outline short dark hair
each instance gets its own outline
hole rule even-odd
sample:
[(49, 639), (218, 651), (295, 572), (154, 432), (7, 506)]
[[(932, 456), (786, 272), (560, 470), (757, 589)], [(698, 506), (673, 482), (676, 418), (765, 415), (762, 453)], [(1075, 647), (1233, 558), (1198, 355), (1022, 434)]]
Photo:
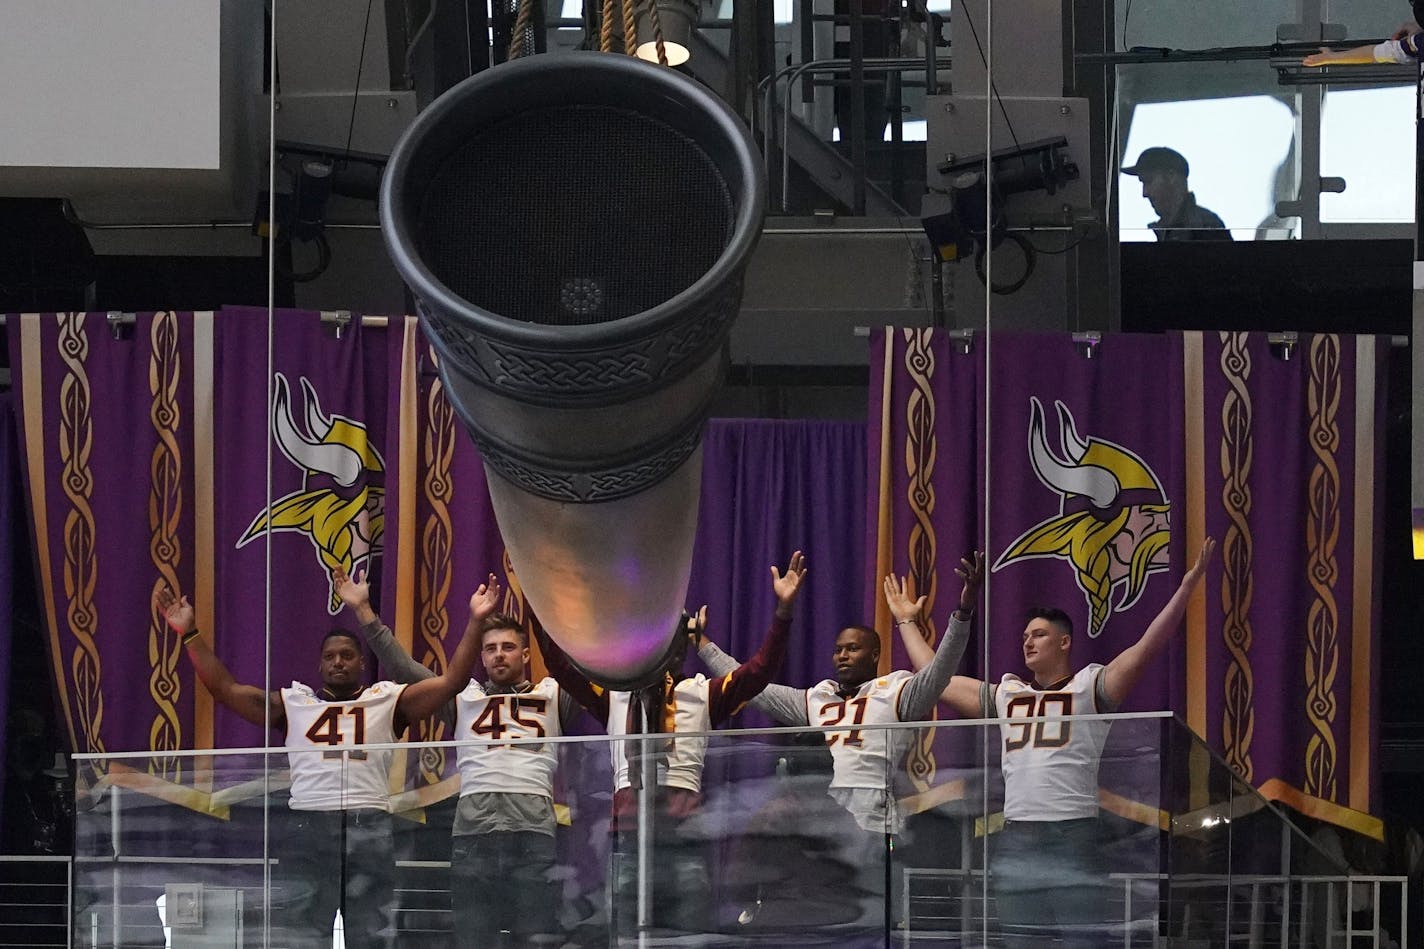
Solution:
[(1073, 625), (1071, 617), (1062, 609), (1055, 607), (1033, 607), (1028, 610), (1026, 619), (1030, 621), (1034, 619), (1044, 619), (1055, 625), (1059, 626), (1070, 638), (1073, 634)]
[(861, 625), (850, 625), (844, 628), (854, 630), (870, 640), (871, 644), (877, 648), (881, 645), (879, 632), (869, 627)]
[(363, 651), (363, 642), (357, 635), (347, 630), (339, 628), (333, 628), (326, 633), (323, 638), (320, 645), (320, 652), (324, 652), (327, 641), (333, 638), (342, 637), (350, 639), (356, 647), (358, 652)]
[(480, 623), (478, 628), (479, 640), (482, 648), (486, 633), (495, 630), (510, 630), (516, 633), (522, 646), (527, 648), (529, 644), (529, 638), (528, 633), (521, 622), (506, 613), (496, 612), (485, 617)]

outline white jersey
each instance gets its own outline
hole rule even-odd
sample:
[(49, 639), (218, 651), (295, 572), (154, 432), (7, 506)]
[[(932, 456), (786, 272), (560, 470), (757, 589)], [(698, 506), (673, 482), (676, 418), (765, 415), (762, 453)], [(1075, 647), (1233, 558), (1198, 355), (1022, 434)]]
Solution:
[(483, 685), (472, 681), (456, 698), (457, 719), (456, 734), (458, 740), (483, 739), (488, 741), (459, 746), (458, 763), (461, 779), (461, 796), (477, 793), (512, 793), (536, 795), (552, 799), (552, 778), (558, 757), (557, 746), (550, 744), (497, 744), (502, 740), (561, 736), (559, 688), (554, 679), (546, 677), (525, 692), (487, 694)]
[(898, 722), (898, 702), (902, 688), (912, 675), (909, 671), (898, 670), (861, 684), (851, 697), (838, 695), (839, 683), (828, 678), (806, 691), (807, 719), (811, 726), (852, 725), (848, 730), (823, 733), (832, 755), (834, 768), (830, 788), (864, 788), (887, 789), (890, 773), (904, 755), (915, 735), (910, 729), (857, 728), (853, 726), (869, 726)]
[[(1098, 772), (1100, 758), (1111, 723), (1105, 720), (1064, 722), (1008, 723), (1000, 725), (1003, 738), (1002, 767), (1005, 789), (1004, 819), (1020, 821), (1053, 821), (1096, 817), (1099, 809)], [(993, 696), (995, 717), (1008, 719), (1034, 717), (1092, 714), (1108, 710), (1099, 708), (1098, 692), (1104, 665), (1092, 663), (1054, 688), (1041, 690), (1011, 674), (1004, 675)]]
[(383, 680), (366, 688), (353, 699), (326, 702), (307, 686), (297, 682), (280, 691), (287, 723), (285, 745), (289, 750), (292, 810), (326, 811), (363, 808), (390, 809), (389, 776), (392, 751), (368, 751), (354, 746), (365, 744), (387, 744), (395, 741), (394, 720), (398, 699), (406, 686)]
[[(700, 792), (704, 761), (708, 740), (704, 738), (685, 738), (685, 734), (707, 732), (711, 730), (709, 703), (709, 680), (702, 674), (679, 681), (673, 692), (675, 702), (674, 719), (675, 736), (666, 757), (659, 756), (657, 781), (658, 785)], [(613, 736), (626, 734), (630, 693), (613, 691), (608, 693), (609, 699), (608, 733)], [(628, 765), (628, 753), (639, 750), (630, 742), (611, 742), (612, 763), (616, 790), (631, 787)]]

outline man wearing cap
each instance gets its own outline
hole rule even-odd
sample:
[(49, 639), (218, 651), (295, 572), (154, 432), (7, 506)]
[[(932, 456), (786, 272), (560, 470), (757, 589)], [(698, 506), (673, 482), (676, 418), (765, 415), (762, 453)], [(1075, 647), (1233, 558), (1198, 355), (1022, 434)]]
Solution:
[(1136, 176), (1141, 180), (1143, 196), (1149, 200), (1159, 219), (1149, 225), (1155, 231), (1158, 241), (1201, 240), (1232, 240), (1231, 234), (1217, 215), (1196, 203), (1195, 196), (1187, 187), (1189, 168), (1187, 160), (1174, 149), (1163, 147), (1149, 147), (1141, 153), (1136, 164), (1123, 169), (1123, 173)]

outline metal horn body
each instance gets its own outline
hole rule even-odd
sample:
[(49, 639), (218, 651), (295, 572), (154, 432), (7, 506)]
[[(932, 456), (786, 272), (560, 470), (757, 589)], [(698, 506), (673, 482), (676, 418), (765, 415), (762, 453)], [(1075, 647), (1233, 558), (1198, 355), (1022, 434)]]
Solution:
[(627, 57), (589, 52), (527, 57), (478, 74), (447, 92), (418, 117), (390, 156), (381, 195), (382, 228), (392, 260), (414, 294), (450, 400), (480, 449), (500, 530), (529, 603), (554, 639), (595, 680), (618, 689), (645, 685), (667, 654), (685, 603), (700, 492), (701, 432), (725, 365), (727, 336), (739, 306), (744, 268), (760, 234), (765, 198), (763, 171), (740, 119), (707, 89), (673, 71)]

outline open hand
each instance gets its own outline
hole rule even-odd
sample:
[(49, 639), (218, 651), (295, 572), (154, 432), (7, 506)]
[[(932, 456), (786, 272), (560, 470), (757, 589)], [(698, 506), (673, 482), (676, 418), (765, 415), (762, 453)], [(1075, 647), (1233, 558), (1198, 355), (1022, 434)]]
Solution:
[(1203, 576), (1208, 565), (1213, 558), (1217, 544), (1214, 538), (1207, 536), (1200, 550), (1197, 560), (1188, 573), (1187, 578), (1193, 583), (1197, 582)]
[(804, 555), (798, 550), (791, 556), (785, 576), (781, 574), (775, 564), (770, 567), (773, 580), (773, 589), (778, 602), (778, 611), (789, 610), (799, 593), (801, 585), (807, 571)]
[(955, 572), (963, 581), (959, 604), (959, 611), (967, 613), (975, 609), (984, 581), (984, 555), (982, 551), (974, 551), (969, 557), (961, 558), (960, 565)]
[(343, 568), (338, 567), (333, 573), (333, 583), (335, 591), (345, 606), (353, 611), (364, 605), (369, 605), (369, 580), (364, 577), (358, 582), (348, 575)]
[(704, 603), (696, 613), (688, 617), (686, 625), (687, 633), (691, 646), (695, 649), (699, 648), (706, 634), (707, 622), (707, 607)]
[(927, 598), (923, 595), (916, 599), (911, 600), (908, 588), (908, 578), (900, 578), (893, 574), (885, 576), (883, 583), (884, 593), (887, 605), (897, 623), (917, 621), (922, 614)]
[(195, 610), (186, 596), (179, 597), (168, 586), (164, 585), (158, 589), (154, 596), (154, 604), (172, 630), (181, 637), (195, 630)]
[(480, 585), (472, 596), (469, 602), (471, 617), (472, 621), (477, 622), (494, 613), (498, 608), (501, 591), (501, 587), (494, 573), (490, 573), (486, 582)]

